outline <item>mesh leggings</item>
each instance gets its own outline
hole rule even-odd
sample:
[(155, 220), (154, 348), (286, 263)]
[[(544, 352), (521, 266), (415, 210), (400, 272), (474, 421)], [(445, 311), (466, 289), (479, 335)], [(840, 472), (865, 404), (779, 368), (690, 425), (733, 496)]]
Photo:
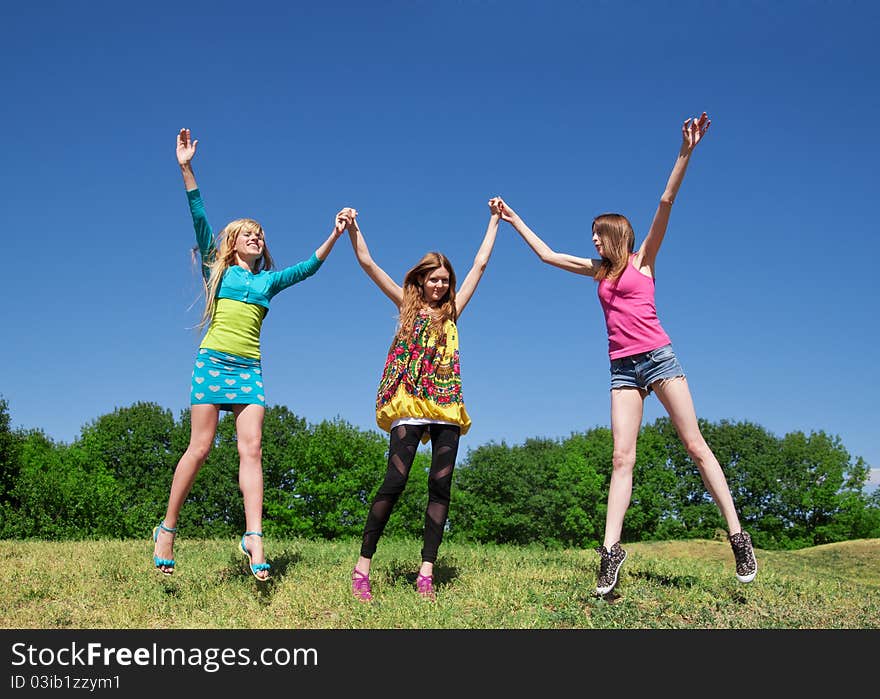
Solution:
[(391, 429), (388, 465), (384, 481), (375, 495), (368, 514), (363, 534), (361, 556), (371, 559), (376, 550), (377, 543), (387, 523), (394, 506), (405, 488), (418, 447), (425, 430), (429, 430), (432, 447), (432, 456), (428, 482), (428, 503), (426, 508), (422, 560), (432, 563), (436, 561), (439, 546), (441, 542), (449, 508), (452, 477), (458, 449), (460, 430), (458, 426), (439, 424), (424, 425), (400, 425)]

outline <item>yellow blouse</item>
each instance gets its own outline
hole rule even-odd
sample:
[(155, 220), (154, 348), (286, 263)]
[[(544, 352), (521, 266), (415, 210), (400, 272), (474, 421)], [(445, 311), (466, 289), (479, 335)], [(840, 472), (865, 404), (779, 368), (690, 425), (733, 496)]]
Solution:
[[(464, 406), (460, 373), (458, 331), (452, 319), (445, 322), (442, 335), (438, 338), (431, 333), (430, 316), (422, 312), (417, 318), (411, 335), (403, 341), (395, 338), (389, 350), (376, 398), (376, 421), (381, 430), (390, 431), (392, 422), (402, 418), (421, 418), (449, 422), (459, 425), (461, 435), (466, 434), (471, 424), (471, 420)], [(430, 438), (427, 431), (421, 440), (426, 443)]]

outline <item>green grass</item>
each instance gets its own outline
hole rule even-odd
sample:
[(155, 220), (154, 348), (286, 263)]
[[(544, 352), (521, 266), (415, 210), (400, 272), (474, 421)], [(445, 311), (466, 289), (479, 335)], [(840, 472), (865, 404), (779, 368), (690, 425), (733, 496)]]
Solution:
[(732, 553), (727, 542), (710, 540), (626, 544), (629, 554), (615, 592), (605, 600), (592, 596), (598, 557), (592, 550), (545, 550), (541, 548), (444, 543), (435, 571), (436, 603), (425, 602), (413, 591), (421, 541), (383, 539), (372, 563), (373, 604), (362, 604), (351, 598), (349, 577), (360, 545), (357, 541), (266, 540), (274, 579), (261, 585), (248, 573), (244, 556), (237, 552), (237, 540), (193, 540), (182, 537), (176, 547), (177, 572), (168, 578), (152, 569), (152, 541), (92, 541), (74, 542), (0, 541), (0, 628), (14, 629), (546, 629), (880, 629), (880, 539), (851, 541), (796, 551), (756, 551), (760, 570), (754, 583), (743, 585), (735, 579)]

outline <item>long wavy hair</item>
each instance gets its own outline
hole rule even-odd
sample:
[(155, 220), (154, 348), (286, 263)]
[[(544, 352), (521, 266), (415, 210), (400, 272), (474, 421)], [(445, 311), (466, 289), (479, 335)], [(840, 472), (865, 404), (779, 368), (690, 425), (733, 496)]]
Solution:
[(448, 258), (438, 252), (428, 252), (405, 276), (403, 286), (403, 300), (400, 310), (398, 327), (395, 341), (411, 338), (414, 326), (420, 311), (426, 304), (421, 290), (425, 279), (435, 270), (443, 266), (449, 273), (449, 285), (446, 293), (441, 300), (438, 313), (432, 314), (431, 325), (431, 332), (438, 340), (442, 337), (444, 324), (448, 320), (457, 321), (457, 315), (455, 302), (456, 292), (456, 278), (454, 270)]
[(592, 229), (598, 236), (602, 244), (604, 252), (601, 263), (594, 277), (597, 282), (606, 279), (612, 281), (620, 277), (627, 265), (630, 257), (634, 250), (635, 237), (631, 223), (625, 216), (615, 213), (606, 213), (593, 218)]
[(256, 262), (254, 268), (255, 273), (273, 268), (273, 261), (266, 245), (264, 232), (260, 223), (250, 218), (243, 218), (232, 221), (225, 226), (216, 237), (214, 253), (209, 260), (202, 261), (208, 269), (207, 279), (203, 276), (204, 289), (206, 304), (198, 327), (203, 328), (208, 325), (213, 317), (216, 300), (216, 296), (225, 273), (228, 268), (236, 264), (235, 257), (235, 247), (238, 236), (244, 233), (258, 233), (263, 239), (264, 243), (263, 252)]

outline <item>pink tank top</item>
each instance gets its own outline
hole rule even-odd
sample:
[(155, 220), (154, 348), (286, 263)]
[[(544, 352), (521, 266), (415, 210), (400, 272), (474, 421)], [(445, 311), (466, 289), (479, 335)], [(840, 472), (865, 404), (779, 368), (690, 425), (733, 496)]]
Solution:
[(620, 277), (612, 281), (604, 279), (597, 284), (597, 292), (604, 313), (608, 337), (610, 359), (616, 359), (653, 350), (671, 343), (670, 339), (661, 326), (656, 312), (654, 279), (641, 273), (633, 264), (634, 255), (631, 254), (629, 262)]

